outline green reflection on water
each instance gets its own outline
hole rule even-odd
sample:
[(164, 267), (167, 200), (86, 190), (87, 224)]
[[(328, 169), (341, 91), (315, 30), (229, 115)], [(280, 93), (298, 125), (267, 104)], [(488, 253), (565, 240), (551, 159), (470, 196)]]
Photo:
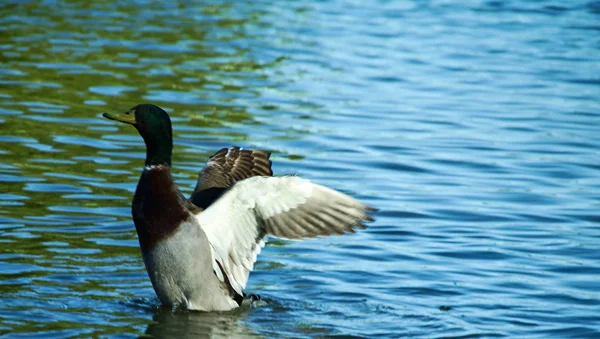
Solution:
[[(252, 36), (248, 35), (247, 26), (259, 24), (261, 11), (238, 10), (227, 4), (187, 5), (165, 2), (147, 2), (142, 5), (70, 1), (62, 3), (38, 2), (8, 4), (0, 13), (3, 33), (0, 38), (0, 182), (5, 198), (0, 201), (0, 230), (2, 243), (0, 251), (0, 333), (46, 332), (49, 337), (71, 329), (82, 336), (123, 333), (142, 333), (149, 322), (148, 312), (156, 307), (155, 300), (138, 300), (153, 294), (140, 259), (136, 236), (129, 215), (130, 198), (138, 178), (144, 152), (142, 140), (133, 128), (113, 124), (99, 117), (102, 111), (123, 111), (141, 102), (153, 102), (166, 108), (173, 116), (176, 144), (173, 161), (186, 171), (175, 173), (184, 190), (189, 190), (202, 163), (214, 151), (216, 142), (234, 143), (246, 140), (248, 135), (239, 129), (228, 131), (227, 125), (261, 125), (253, 116), (255, 112), (277, 110), (276, 106), (247, 105), (260, 96), (258, 88), (271, 86), (264, 70), (277, 66), (285, 58), (257, 56), (252, 51)], [(240, 323), (240, 316), (218, 318), (220, 325), (234, 324), (239, 333), (252, 333)], [(158, 319), (174, 320), (167, 313)]]

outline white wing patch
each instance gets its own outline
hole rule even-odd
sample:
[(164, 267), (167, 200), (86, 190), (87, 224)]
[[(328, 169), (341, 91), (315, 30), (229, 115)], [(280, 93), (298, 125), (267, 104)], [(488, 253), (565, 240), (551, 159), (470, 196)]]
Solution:
[[(366, 214), (373, 209), (344, 194), (295, 176), (283, 177), (252, 177), (238, 182), (206, 210), (195, 216), (206, 234), (211, 245), (215, 271), (221, 282), (227, 279), (236, 292), (241, 295), (257, 257), (265, 243), (266, 237), (270, 235), (281, 238), (294, 239), (310, 238), (352, 232), (354, 228), (365, 228), (362, 222), (373, 220)], [(226, 278), (221, 272), (219, 265), (223, 268)]]

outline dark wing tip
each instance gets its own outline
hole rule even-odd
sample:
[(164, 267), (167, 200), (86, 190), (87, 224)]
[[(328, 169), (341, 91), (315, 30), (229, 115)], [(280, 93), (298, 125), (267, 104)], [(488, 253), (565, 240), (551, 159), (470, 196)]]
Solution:
[(366, 215), (361, 219), (364, 220), (366, 222), (373, 222), (376, 220), (370, 216)]

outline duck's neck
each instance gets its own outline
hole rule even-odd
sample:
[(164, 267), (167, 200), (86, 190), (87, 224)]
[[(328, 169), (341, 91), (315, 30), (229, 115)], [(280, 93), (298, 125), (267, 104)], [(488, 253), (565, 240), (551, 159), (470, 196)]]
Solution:
[(173, 146), (171, 132), (167, 133), (162, 133), (150, 134), (144, 133), (143, 136), (146, 146), (146, 158), (145, 165), (146, 167), (153, 166), (162, 166), (171, 167), (172, 150)]
[(179, 227), (181, 223), (186, 221), (191, 217), (190, 204), (175, 184), (172, 177), (170, 166), (159, 164), (147, 164), (143, 171), (134, 196), (132, 207), (132, 213), (139, 239), (141, 247), (143, 251), (153, 248), (156, 243), (171, 236)]

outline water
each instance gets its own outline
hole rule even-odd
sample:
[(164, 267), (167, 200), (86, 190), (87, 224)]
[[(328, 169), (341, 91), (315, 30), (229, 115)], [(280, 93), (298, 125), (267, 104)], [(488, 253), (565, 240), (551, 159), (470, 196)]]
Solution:
[[(600, 338), (600, 3), (596, 1), (357, 1), (251, 2), (237, 3), (180, 1), (59, 2), (51, 1), (4, 1), (0, 7), (0, 331), (2, 338), (136, 337), (145, 333), (159, 337), (316, 337), (331, 336), (453, 338)], [(275, 174), (294, 173), (345, 192), (381, 209), (372, 228), (353, 235), (302, 242), (272, 241), (263, 252), (246, 291), (261, 294), (266, 303), (224, 314), (161, 311), (142, 264), (129, 206), (145, 154), (141, 139), (133, 129), (101, 118), (101, 112), (121, 112), (141, 102), (154, 102), (171, 112), (175, 131), (174, 170), (178, 184), (188, 194), (205, 159), (219, 148), (233, 145), (272, 150)]]

